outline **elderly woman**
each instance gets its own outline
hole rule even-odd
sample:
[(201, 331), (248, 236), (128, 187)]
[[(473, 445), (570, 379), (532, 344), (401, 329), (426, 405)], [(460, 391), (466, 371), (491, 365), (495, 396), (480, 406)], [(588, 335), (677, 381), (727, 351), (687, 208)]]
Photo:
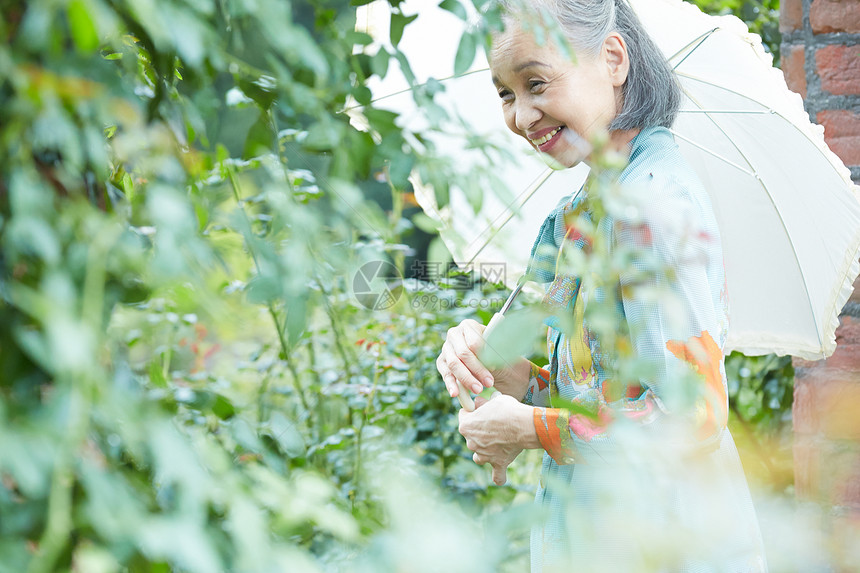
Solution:
[[(642, 247), (669, 269), (663, 284), (680, 302), (682, 321), (670, 321), (668, 304), (644, 295), (622, 275), (618, 291), (635, 358), (650, 363), (652, 375), (620, 396), (610, 391), (597, 337), (584, 319), (588, 297), (582, 280), (544, 263), (559, 260), (558, 250), (584, 248), (583, 238), (572, 235), (569, 214), (589, 217), (585, 192), (570, 195), (548, 214), (532, 251), (532, 265), (547, 283), (545, 302), (571, 317), (574, 329), (553, 322), (547, 333), (549, 364), (545, 369), (524, 359), (492, 371), (479, 360), (484, 326), (470, 319), (449, 330), (436, 365), (451, 396), (458, 396), (458, 382), (477, 392), (492, 386), (502, 393), (489, 401), (480, 400), (474, 413), (460, 412), (460, 429), (476, 463), (492, 465), (494, 482), (505, 483), (507, 467), (523, 449), (544, 449), (541, 480), (535, 499), (545, 518), (531, 532), (531, 570), (737, 572), (767, 571), (751, 497), (726, 423), (728, 408), (723, 351), (727, 327), (726, 295), (719, 232), (707, 193), (679, 152), (669, 131), (681, 103), (680, 88), (667, 61), (645, 31), (626, 0), (532, 0), (524, 7), (505, 5), (505, 30), (495, 35), (489, 62), (507, 126), (555, 163), (567, 168), (592, 158), (583, 142), (608, 137), (608, 147), (630, 158), (616, 182), (639, 197), (645, 215), (633, 226), (607, 217), (594, 223), (610, 244)], [(651, 447), (647, 441), (622, 441), (610, 421), (618, 418), (642, 428), (686, 429), (694, 448)], [(535, 41), (536, 13), (554, 19), (573, 51), (573, 59), (554, 43)], [(679, 412), (669, 390), (692, 379), (701, 386), (691, 412)], [(597, 412), (596, 420), (571, 409), (570, 404), (588, 405)]]

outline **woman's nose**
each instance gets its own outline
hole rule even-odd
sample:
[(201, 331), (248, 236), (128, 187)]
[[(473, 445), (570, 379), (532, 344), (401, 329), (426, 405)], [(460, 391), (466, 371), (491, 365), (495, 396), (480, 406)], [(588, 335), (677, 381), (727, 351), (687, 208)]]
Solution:
[(540, 118), (540, 111), (533, 105), (527, 102), (521, 102), (523, 103), (518, 103), (515, 112), (515, 124), (518, 130), (522, 132), (528, 132), (532, 126), (533, 127)]

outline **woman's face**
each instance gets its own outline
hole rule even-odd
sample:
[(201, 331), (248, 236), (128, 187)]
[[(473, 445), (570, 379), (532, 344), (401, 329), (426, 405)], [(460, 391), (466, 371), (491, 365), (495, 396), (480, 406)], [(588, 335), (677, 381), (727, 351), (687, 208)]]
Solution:
[(627, 74), (627, 58), (626, 49), (620, 36), (612, 35), (605, 41), (600, 53), (593, 57), (577, 54), (576, 63), (566, 58), (549, 41), (542, 46), (537, 44), (532, 33), (523, 30), (513, 23), (495, 38), (490, 56), (490, 65), (494, 83), (501, 99), (506, 125), (515, 133), (525, 138), (531, 145), (563, 167), (572, 167), (587, 157), (590, 150), (589, 142), (598, 134), (603, 133), (621, 108), (621, 89)]

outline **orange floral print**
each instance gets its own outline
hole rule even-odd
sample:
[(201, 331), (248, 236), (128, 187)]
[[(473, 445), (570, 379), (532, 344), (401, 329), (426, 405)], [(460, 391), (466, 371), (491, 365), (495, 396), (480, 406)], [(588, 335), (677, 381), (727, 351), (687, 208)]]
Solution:
[(571, 440), (568, 429), (569, 419), (569, 412), (561, 409), (537, 407), (534, 410), (534, 425), (540, 442), (543, 448), (558, 464), (562, 465), (569, 462), (565, 460), (566, 454), (570, 452)]
[(679, 359), (689, 363), (704, 379), (706, 387), (705, 396), (705, 405), (706, 419), (698, 430), (698, 437), (703, 440), (714, 435), (726, 427), (728, 416), (728, 400), (721, 373), (720, 367), (723, 357), (722, 350), (707, 331), (703, 331), (700, 336), (692, 336), (686, 343), (679, 341), (668, 341), (666, 345), (668, 350)]

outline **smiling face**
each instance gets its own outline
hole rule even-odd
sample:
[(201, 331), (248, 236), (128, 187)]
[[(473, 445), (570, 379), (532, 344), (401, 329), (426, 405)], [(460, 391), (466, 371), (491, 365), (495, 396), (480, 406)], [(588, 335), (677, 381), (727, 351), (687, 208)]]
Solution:
[(509, 24), (505, 31), (495, 38), (490, 57), (490, 65), (494, 83), (501, 99), (506, 125), (515, 133), (523, 137), (534, 147), (564, 167), (572, 167), (587, 157), (590, 148), (588, 144), (597, 134), (604, 133), (622, 107), (622, 87), (626, 78), (629, 64), (623, 39), (617, 34), (609, 35), (597, 56), (577, 54), (577, 61), (573, 62), (566, 58), (551, 44), (538, 45), (532, 33), (524, 31), (515, 24)]

